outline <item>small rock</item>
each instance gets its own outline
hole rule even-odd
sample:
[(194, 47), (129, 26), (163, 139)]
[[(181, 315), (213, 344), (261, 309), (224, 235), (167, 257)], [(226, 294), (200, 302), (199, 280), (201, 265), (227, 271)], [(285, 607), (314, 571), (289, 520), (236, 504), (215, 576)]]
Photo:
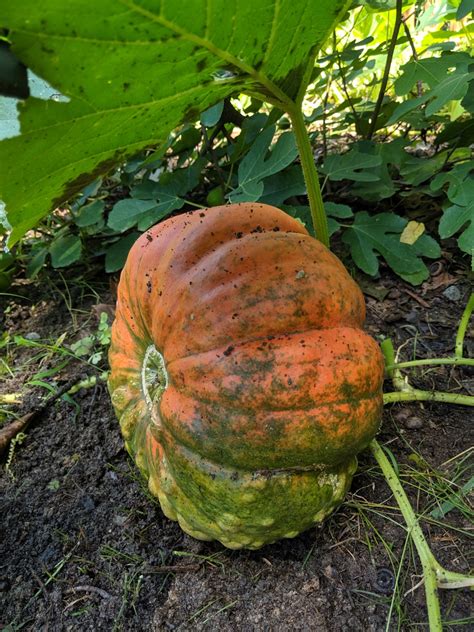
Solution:
[(41, 337), (39, 333), (32, 331), (34, 332), (29, 332), (24, 335), (24, 338), (28, 340), (37, 340), (41, 339)]
[(418, 417), (414, 416), (409, 418), (405, 420), (405, 426), (409, 429), (420, 429), (424, 424), (423, 420)]
[(306, 593), (307, 593), (320, 590), (320, 582), (319, 577), (316, 576), (309, 580), (304, 583), (301, 588), (301, 592)]
[(324, 575), (329, 579), (335, 579), (337, 576), (337, 571), (333, 566), (329, 565), (327, 565), (323, 570)]
[(448, 287), (443, 291), (443, 296), (449, 300), (455, 302), (459, 301), (461, 298), (461, 292), (457, 286), (453, 285)]
[(95, 503), (92, 497), (88, 495), (85, 495), (81, 500), (81, 504), (85, 511), (91, 511), (95, 509)]
[(412, 411), (408, 408), (401, 408), (394, 414), (394, 418), (398, 421), (400, 422), (404, 422), (406, 420), (411, 416), (412, 416)]
[(127, 516), (121, 515), (115, 515), (113, 519), (114, 524), (115, 524), (118, 526), (124, 526), (127, 521)]
[(395, 289), (390, 290), (386, 297), (389, 299), (396, 299), (400, 298), (401, 294), (401, 293), (398, 289), (394, 288)]
[(49, 544), (42, 552), (39, 556), (40, 561), (47, 565), (58, 555), (58, 551), (56, 548), (54, 544)]

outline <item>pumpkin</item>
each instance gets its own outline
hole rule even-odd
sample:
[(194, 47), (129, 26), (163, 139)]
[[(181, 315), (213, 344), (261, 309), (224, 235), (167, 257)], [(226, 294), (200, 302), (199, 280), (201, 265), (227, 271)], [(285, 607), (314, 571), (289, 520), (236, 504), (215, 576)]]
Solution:
[(356, 454), (368, 444), (378, 430), (381, 417), (383, 360), (377, 343), (361, 329), (365, 316), (363, 295), (338, 258), (308, 234), (303, 225), (277, 208), (253, 202), (190, 212), (169, 219), (145, 232), (131, 249), (119, 283), (116, 317), (112, 330), (109, 388), (128, 450), (147, 479), (150, 490), (159, 499), (163, 512), (192, 536), (205, 540), (216, 539), (229, 548), (256, 548), (281, 538), (289, 538), (323, 520), (343, 500), (357, 465)]

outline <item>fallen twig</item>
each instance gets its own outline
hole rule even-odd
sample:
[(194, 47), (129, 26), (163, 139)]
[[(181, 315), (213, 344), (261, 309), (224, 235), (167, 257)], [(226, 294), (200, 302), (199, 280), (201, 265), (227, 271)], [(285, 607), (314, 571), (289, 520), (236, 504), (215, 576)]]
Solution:
[(38, 412), (30, 412), (19, 418), (8, 425), (0, 429), (0, 455), (7, 448), (11, 440), (21, 432), (23, 432), (31, 420)]
[(95, 593), (105, 599), (112, 599), (113, 595), (102, 589), (94, 586), (88, 585), (78, 585), (80, 586), (75, 586), (65, 591), (66, 593), (81, 592), (90, 592)]
[(25, 431), (26, 428), (34, 418), (43, 412), (53, 403), (68, 391), (80, 381), (76, 378), (68, 381), (53, 394), (44, 401), (34, 410), (27, 413), (4, 427), (0, 428), (0, 455), (7, 448), (12, 439), (20, 433)]
[(404, 287), (403, 292), (405, 293), (415, 300), (417, 302), (423, 307), (427, 309), (431, 308), (430, 307), (430, 304), (414, 292)]

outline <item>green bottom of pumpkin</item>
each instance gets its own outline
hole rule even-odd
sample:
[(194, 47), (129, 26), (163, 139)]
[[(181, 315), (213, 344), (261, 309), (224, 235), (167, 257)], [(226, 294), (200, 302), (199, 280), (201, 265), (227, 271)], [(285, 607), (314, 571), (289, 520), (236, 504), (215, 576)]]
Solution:
[(292, 538), (323, 520), (343, 501), (357, 467), (357, 460), (354, 456), (348, 463), (330, 469), (280, 470), (249, 472), (223, 468), (204, 459), (183, 447), (161, 436), (159, 441), (148, 431), (143, 450), (134, 455), (138, 466), (148, 478), (149, 489), (159, 500), (164, 513), (169, 519), (177, 520), (184, 531), (195, 538), (203, 540), (217, 540), (230, 549), (256, 549), (282, 538)]

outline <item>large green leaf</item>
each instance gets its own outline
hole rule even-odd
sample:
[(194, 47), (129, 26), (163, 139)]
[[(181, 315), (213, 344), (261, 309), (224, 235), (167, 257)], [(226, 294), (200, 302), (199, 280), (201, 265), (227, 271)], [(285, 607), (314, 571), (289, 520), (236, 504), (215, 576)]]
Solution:
[(186, 121), (197, 119), (200, 113), (236, 91), (245, 91), (281, 105), (290, 104), (308, 81), (314, 56), (348, 4), (345, 0), (211, 0), (188, 0), (184, 3), (149, 0), (70, 0), (66, 5), (59, 0), (8, 2), (0, 4), (0, 24), (8, 29), (13, 51), (20, 60), (67, 98), (69, 102), (43, 101), (30, 97), (20, 108), (21, 136), (0, 143), (0, 197), (7, 205), (8, 219), (13, 228), (11, 240), (15, 241), (53, 208), (71, 197), (97, 176), (142, 148), (163, 141), (170, 131)]
[(280, 136), (270, 152), (269, 147), (275, 132), (275, 126), (270, 126), (261, 133), (253, 144), (250, 150), (240, 163), (238, 170), (238, 186), (229, 196), (230, 201), (237, 202), (258, 201), (264, 192), (264, 179), (280, 172), (292, 163), (297, 155), (297, 150), (294, 135), (290, 132), (285, 133)]
[[(461, 183), (457, 182), (456, 177), (464, 171), (467, 171), (472, 165), (471, 161), (462, 165), (457, 165), (458, 169), (456, 174), (449, 179), (450, 185), (448, 191), (448, 198), (453, 204), (445, 209), (439, 225), (439, 233), (442, 238), (447, 238), (464, 229), (458, 239), (458, 244), (461, 250), (469, 254), (474, 254), (474, 178), (468, 174)], [(447, 176), (452, 175), (448, 173)]]
[(378, 253), (382, 256), (390, 267), (400, 276), (404, 279), (415, 285), (420, 283), (428, 277), (429, 273), (420, 256), (435, 258), (440, 255), (440, 247), (429, 235), (423, 235), (411, 246), (400, 241), (401, 234), (407, 223), (407, 220), (392, 213), (380, 213), (371, 217), (366, 211), (357, 213), (353, 224), (344, 233), (343, 240), (350, 248), (353, 260), (363, 271), (372, 276), (377, 275), (379, 268)]
[(302, 169), (299, 165), (292, 165), (286, 169), (265, 179), (264, 184), (264, 190), (260, 202), (278, 206), (292, 196), (303, 195), (306, 193), (306, 186), (304, 181)]
[(360, 152), (354, 148), (344, 154), (334, 154), (327, 156), (323, 166), (319, 170), (328, 176), (330, 180), (339, 181), (345, 179), (362, 182), (376, 182), (380, 177), (374, 173), (374, 168), (382, 165), (382, 158), (378, 155), (373, 155)]
[(82, 247), (79, 235), (67, 234), (59, 237), (53, 241), (49, 249), (52, 264), (54, 268), (66, 267), (79, 260), (81, 256)]
[(458, 244), (461, 250), (471, 255), (474, 255), (474, 201), (466, 206), (452, 205), (445, 209), (439, 225), (439, 233), (442, 238), (449, 237), (456, 233), (462, 228), (464, 229), (458, 240)]

